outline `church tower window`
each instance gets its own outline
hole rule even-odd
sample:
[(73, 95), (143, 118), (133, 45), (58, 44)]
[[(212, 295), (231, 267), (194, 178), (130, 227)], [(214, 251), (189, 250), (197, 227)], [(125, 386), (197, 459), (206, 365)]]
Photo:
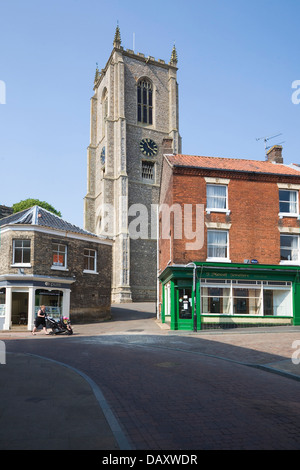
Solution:
[(105, 133), (105, 125), (108, 113), (108, 93), (106, 88), (104, 88), (102, 96), (102, 134), (104, 137)]
[(142, 161), (142, 180), (147, 183), (154, 183), (155, 173), (154, 174), (154, 169), (155, 167), (154, 162)]
[(137, 88), (137, 112), (138, 122), (145, 124), (149, 124), (152, 125), (153, 121), (153, 93), (152, 84), (147, 79), (143, 79), (139, 81)]

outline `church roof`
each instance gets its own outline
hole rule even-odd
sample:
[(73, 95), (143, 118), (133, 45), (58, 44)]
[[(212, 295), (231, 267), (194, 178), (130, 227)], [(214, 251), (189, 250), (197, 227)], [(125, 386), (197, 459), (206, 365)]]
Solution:
[(19, 224), (26, 225), (31, 225), (50, 228), (65, 231), (91, 236), (98, 238), (96, 234), (86, 231), (64, 220), (60, 217), (54, 214), (39, 206), (34, 206), (19, 212), (0, 219), (0, 227), (3, 226)]
[(166, 155), (165, 157), (172, 167), (181, 167), (202, 169), (217, 170), (230, 171), (247, 172), (263, 174), (271, 174), (287, 176), (293, 176), (300, 177), (299, 169), (294, 168), (291, 166), (282, 164), (278, 164), (266, 161), (249, 160), (230, 158), (212, 157), (189, 155), (183, 155), (180, 154), (176, 155)]

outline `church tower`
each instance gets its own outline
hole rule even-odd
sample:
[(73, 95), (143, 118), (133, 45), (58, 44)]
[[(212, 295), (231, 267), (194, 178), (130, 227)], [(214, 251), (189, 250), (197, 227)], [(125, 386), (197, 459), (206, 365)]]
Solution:
[[(84, 203), (84, 229), (114, 238), (112, 277), (112, 302), (149, 301), (156, 301), (157, 269), (157, 244), (155, 207), (159, 201), (160, 181), (163, 153), (181, 153), (181, 139), (179, 133), (177, 69), (177, 53), (174, 45), (169, 63), (162, 60), (126, 49), (121, 46), (121, 36), (117, 26), (113, 44), (113, 49), (105, 67), (100, 71), (97, 65), (94, 83), (94, 94), (91, 101), (90, 142), (88, 149), (87, 166), (87, 192)], [(148, 217), (148, 227), (136, 227), (140, 216)], [(133, 234), (130, 230), (131, 221), (137, 230)]]

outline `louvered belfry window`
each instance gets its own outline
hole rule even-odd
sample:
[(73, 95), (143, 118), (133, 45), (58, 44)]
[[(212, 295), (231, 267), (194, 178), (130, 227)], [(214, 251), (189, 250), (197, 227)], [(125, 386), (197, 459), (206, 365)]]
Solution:
[(148, 80), (144, 79), (139, 81), (137, 89), (137, 97), (138, 109), (137, 107), (138, 122), (146, 124), (153, 124), (153, 95), (152, 84)]
[(152, 183), (154, 180), (154, 163), (152, 162), (143, 161), (142, 164), (142, 179), (146, 182)]

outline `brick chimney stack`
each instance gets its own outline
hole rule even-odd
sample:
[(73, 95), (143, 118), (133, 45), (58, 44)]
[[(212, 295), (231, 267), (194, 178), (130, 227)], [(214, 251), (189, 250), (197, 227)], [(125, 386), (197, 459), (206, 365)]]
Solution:
[(172, 154), (174, 153), (173, 148), (173, 139), (171, 138), (164, 138), (163, 141), (162, 145), (163, 149), (163, 154)]
[(275, 145), (269, 149), (266, 156), (266, 160), (272, 163), (284, 164), (283, 163), (282, 148), (283, 147), (279, 145)]

